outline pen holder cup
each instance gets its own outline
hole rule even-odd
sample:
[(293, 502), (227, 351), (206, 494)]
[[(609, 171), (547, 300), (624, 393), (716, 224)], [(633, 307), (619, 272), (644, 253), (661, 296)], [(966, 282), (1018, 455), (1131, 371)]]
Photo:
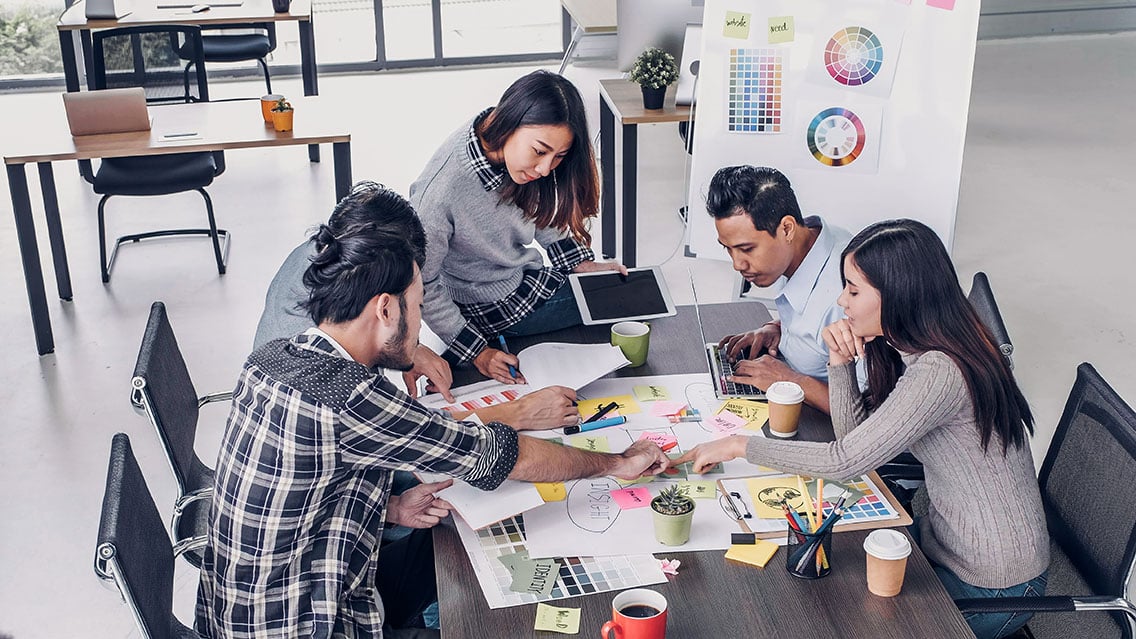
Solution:
[(831, 550), (831, 541), (832, 531), (831, 527), (825, 532), (819, 535), (810, 533), (799, 532), (790, 527), (788, 531), (788, 544), (786, 548), (786, 566), (789, 573), (796, 577), (804, 579), (816, 579), (828, 575), (831, 570), (832, 555)]

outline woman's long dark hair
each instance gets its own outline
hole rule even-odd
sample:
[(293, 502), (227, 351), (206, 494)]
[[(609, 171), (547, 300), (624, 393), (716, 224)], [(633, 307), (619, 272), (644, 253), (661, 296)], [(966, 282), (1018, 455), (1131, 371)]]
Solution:
[(513, 203), (540, 228), (551, 227), (567, 230), (578, 240), (585, 244), (591, 243), (585, 220), (597, 216), (599, 195), (597, 173), (582, 100), (575, 86), (561, 75), (540, 69), (515, 81), (504, 93), (498, 105), (486, 119), (478, 132), (489, 152), (498, 152), (514, 132), (522, 126), (567, 125), (573, 135), (572, 147), (550, 176), (521, 185), (512, 181), (506, 172), (505, 183), (500, 192), (502, 200)]
[(1003, 456), (1010, 446), (1021, 447), (1033, 430), (1033, 419), (1030, 409), (994, 339), (961, 290), (954, 267), (940, 239), (929, 227), (913, 219), (883, 221), (869, 226), (854, 237), (842, 254), (841, 271), (843, 279), (845, 257), (850, 256), (869, 284), (880, 292), (880, 320), (884, 339), (876, 339), (866, 344), (868, 387), (865, 397), (869, 406), (878, 407), (894, 388), (904, 368), (898, 352), (917, 353), (939, 351), (948, 355), (962, 371), (973, 405), (974, 414), (984, 451), (994, 436), (1000, 439)]

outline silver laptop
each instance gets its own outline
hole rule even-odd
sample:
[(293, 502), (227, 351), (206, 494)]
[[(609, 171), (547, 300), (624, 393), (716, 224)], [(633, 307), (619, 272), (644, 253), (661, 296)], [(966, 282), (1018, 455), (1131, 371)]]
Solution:
[(90, 20), (117, 20), (132, 13), (132, 0), (86, 0), (85, 7), (85, 17)]
[(692, 273), (690, 279), (693, 296), (693, 303), (702, 342), (705, 346), (709, 372), (716, 397), (720, 399), (740, 398), (765, 401), (765, 393), (754, 386), (731, 381), (727, 378), (734, 374), (734, 365), (729, 360), (726, 349), (720, 349), (717, 343), (709, 342), (706, 337), (702, 320), (695, 286)]
[(73, 136), (77, 136), (142, 131), (150, 130), (151, 122), (147, 108), (145, 92), (142, 88), (124, 88), (93, 91), (63, 93), (63, 99), (70, 129)]

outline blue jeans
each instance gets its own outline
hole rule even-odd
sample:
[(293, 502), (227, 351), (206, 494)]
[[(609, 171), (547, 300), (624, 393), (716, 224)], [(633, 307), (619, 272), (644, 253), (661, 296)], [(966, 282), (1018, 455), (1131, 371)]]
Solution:
[[(981, 588), (963, 581), (946, 567), (931, 562), (933, 569), (952, 599), (988, 598), (1003, 597), (1037, 597), (1044, 596), (1047, 586), (1048, 570), (1026, 582), (1005, 588)], [(1000, 639), (1013, 633), (1027, 623), (1033, 613), (964, 613), (963, 617), (978, 639)], [(918, 517), (908, 529), (918, 544), (921, 540)]]
[(578, 325), (582, 322), (578, 307), (569, 285), (565, 283), (549, 298), (519, 322), (501, 332), (507, 337), (532, 335), (546, 333)]

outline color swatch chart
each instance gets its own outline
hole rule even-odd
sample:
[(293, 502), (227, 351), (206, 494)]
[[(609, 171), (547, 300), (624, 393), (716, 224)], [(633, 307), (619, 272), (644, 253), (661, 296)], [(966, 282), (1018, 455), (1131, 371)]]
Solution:
[(807, 127), (806, 140), (809, 151), (817, 161), (828, 166), (838, 167), (850, 164), (864, 151), (867, 139), (865, 127), (861, 119), (852, 110), (841, 107), (832, 107), (822, 111), (815, 116)]
[[(844, 482), (848, 487), (864, 493), (863, 497), (852, 506), (846, 506), (841, 521), (846, 524), (861, 521), (871, 521), (897, 518), (898, 514), (887, 500), (881, 497), (877, 490), (867, 477), (863, 476), (857, 480)], [(829, 499), (829, 491), (825, 490), (824, 509), (829, 512), (835, 505)]]
[(596, 557), (572, 557), (558, 558), (559, 572), (551, 593), (548, 597), (511, 591), (512, 575), (498, 557), (526, 551), (524, 527), (522, 516), (514, 516), (476, 531), (472, 530), (459, 518), (455, 516), (455, 524), (487, 600), (489, 607), (493, 609), (566, 598), (580, 595), (605, 592), (665, 582), (666, 578), (657, 559), (649, 554)]
[(872, 80), (880, 71), (884, 58), (884, 52), (879, 38), (867, 28), (858, 26), (849, 26), (835, 33), (827, 43), (824, 54), (825, 67), (830, 76), (839, 83), (849, 86), (859, 86)]
[(733, 132), (762, 133), (778, 133), (782, 131), (783, 109), (783, 85), (785, 66), (785, 51), (778, 49), (754, 49), (738, 48), (730, 50), (729, 86), (727, 130)]

